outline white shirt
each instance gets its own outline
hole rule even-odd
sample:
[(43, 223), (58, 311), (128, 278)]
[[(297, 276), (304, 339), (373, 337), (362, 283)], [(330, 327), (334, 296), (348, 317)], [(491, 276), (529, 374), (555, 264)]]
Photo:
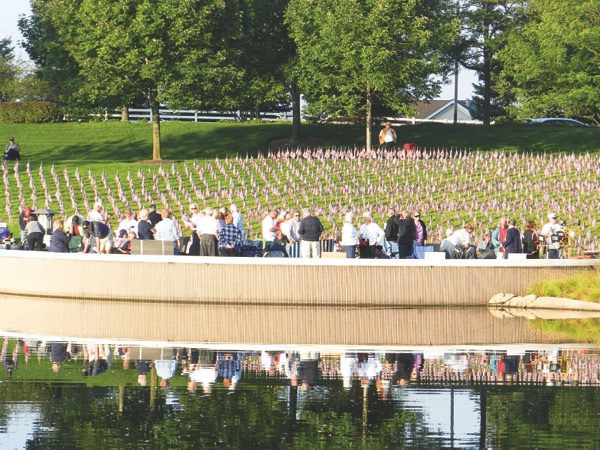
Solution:
[(554, 223), (549, 222), (543, 226), (541, 232), (540, 230), (540, 235), (544, 236), (547, 244), (549, 244), (549, 248), (559, 248), (561, 244), (557, 243), (552, 244), (551, 235), (555, 234), (559, 231), (562, 231), (562, 227), (559, 223)]
[(342, 231), (341, 246), (350, 246), (359, 244), (358, 232), (352, 223), (345, 222), (343, 226)]
[(101, 213), (94, 209), (88, 213), (88, 220), (90, 221), (94, 221), (103, 222), (104, 224), (104, 219), (101, 214)]
[(450, 242), (455, 245), (459, 245), (463, 247), (468, 246), (471, 242), (471, 234), (469, 233), (463, 228), (456, 231), (446, 239)]
[(211, 234), (217, 236), (218, 230), (218, 221), (212, 216), (206, 215), (198, 221), (197, 227), (197, 231), (201, 234)]
[(137, 224), (138, 224), (137, 220), (133, 219), (123, 219), (120, 223), (117, 229), (118, 230), (124, 229), (128, 232), (131, 231), (135, 231), (137, 235)]
[(292, 240), (291, 233), (291, 219), (285, 221), (281, 223), (280, 228), (281, 231), (283, 235), (287, 237), (290, 241)]
[(364, 237), (369, 240), (369, 245), (383, 245), (383, 242), (385, 235), (384, 231), (374, 222), (369, 223), (371, 224), (363, 224), (360, 229), (360, 234)]
[(276, 228), (276, 224), (275, 220), (269, 215), (263, 219), (262, 225), (262, 229), (263, 239), (266, 241), (274, 241), (276, 237), (276, 232), (269, 230)]

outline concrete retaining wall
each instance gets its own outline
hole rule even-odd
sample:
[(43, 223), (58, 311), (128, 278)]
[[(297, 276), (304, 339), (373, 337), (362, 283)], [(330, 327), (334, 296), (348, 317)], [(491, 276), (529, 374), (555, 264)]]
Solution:
[(521, 293), (535, 281), (545, 278), (557, 279), (586, 271), (597, 265), (595, 260), (478, 260), (468, 261), (382, 260), (243, 258), (68, 254), (57, 254), (42, 252), (6, 251), (0, 253), (0, 294), (82, 299), (177, 302), (187, 303), (363, 306), (459, 306), (484, 305), (497, 292)]

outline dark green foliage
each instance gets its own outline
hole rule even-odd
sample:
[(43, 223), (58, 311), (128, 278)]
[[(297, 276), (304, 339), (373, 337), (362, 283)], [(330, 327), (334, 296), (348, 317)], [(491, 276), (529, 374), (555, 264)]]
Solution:
[(60, 118), (60, 109), (58, 104), (53, 102), (0, 102), (0, 123), (25, 123), (29, 124), (57, 122)]

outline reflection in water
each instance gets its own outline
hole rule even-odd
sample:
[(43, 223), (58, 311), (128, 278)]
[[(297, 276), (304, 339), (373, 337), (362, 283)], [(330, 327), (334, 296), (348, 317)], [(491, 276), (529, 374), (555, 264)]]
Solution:
[[(173, 305), (21, 298), (0, 295), (2, 342), (0, 377), (0, 445), (9, 448), (97, 448), (100, 442), (105, 448), (202, 448), (206, 447), (235, 448), (406, 448), (474, 447), (485, 448), (595, 448), (600, 440), (597, 418), (600, 412), (600, 349), (579, 335), (546, 334), (530, 317), (514, 317), (516, 313), (483, 308), (455, 309), (300, 308), (296, 307)], [(572, 319), (568, 326), (584, 328), (588, 322)]]
[[(94, 442), (105, 442), (107, 447), (147, 446), (304, 447), (358, 446), (385, 447), (524, 447), (523, 442), (533, 447), (590, 447), (600, 436), (596, 424), (600, 401), (600, 348), (587, 346), (523, 345), (477, 347), (372, 348), (368, 353), (346, 348), (333, 351), (325, 347), (255, 348), (245, 345), (237, 349), (220, 346), (152, 347), (124, 341), (44, 341), (42, 337), (21, 339), (16, 336), (3, 338), (0, 395), (0, 442), (10, 442), (13, 447), (94, 446)], [(577, 421), (577, 439), (562, 432)], [(22, 403), (32, 406), (24, 413)]]

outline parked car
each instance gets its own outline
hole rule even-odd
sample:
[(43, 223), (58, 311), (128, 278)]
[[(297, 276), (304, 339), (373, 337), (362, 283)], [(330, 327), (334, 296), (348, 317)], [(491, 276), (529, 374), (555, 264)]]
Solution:
[(573, 127), (585, 127), (590, 126), (583, 122), (573, 119), (567, 118), (536, 118), (534, 119), (528, 119), (524, 122), (531, 124), (552, 126)]

